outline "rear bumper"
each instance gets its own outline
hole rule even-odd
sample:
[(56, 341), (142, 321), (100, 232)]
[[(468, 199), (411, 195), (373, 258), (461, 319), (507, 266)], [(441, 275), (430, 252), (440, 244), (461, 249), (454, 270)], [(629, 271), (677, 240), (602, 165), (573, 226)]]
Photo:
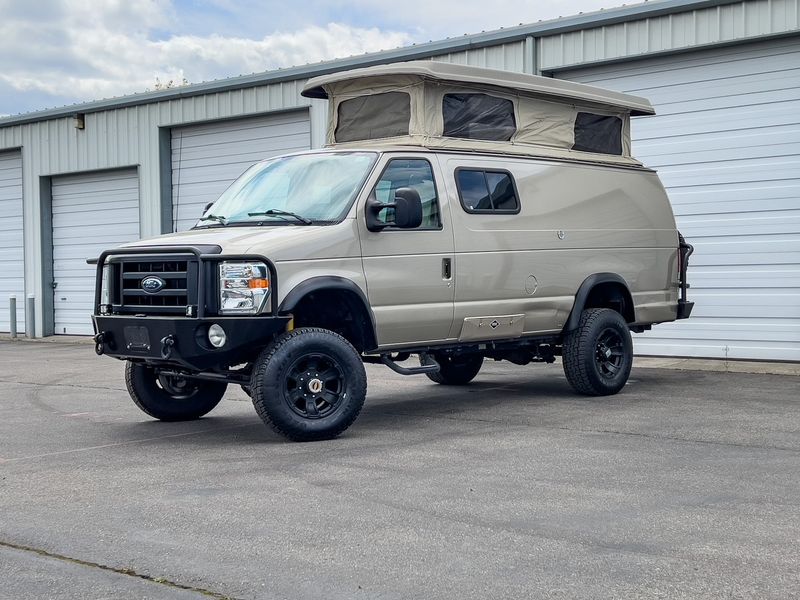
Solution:
[[(278, 334), (285, 331), (291, 316), (182, 318), (178, 317), (94, 315), (93, 319), (97, 352), (118, 358), (134, 360), (165, 366), (177, 367), (197, 372), (224, 369), (247, 361)], [(208, 342), (208, 327), (215, 322), (226, 331), (227, 341), (223, 347), (215, 348)]]

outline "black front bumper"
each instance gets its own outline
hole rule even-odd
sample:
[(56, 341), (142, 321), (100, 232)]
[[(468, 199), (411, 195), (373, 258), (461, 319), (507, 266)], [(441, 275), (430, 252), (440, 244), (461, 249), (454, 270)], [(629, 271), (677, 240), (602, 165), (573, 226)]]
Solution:
[[(278, 334), (286, 330), (291, 316), (275, 316), (185, 318), (180, 317), (95, 315), (93, 319), (96, 336), (96, 352), (122, 359), (136, 360), (158, 365), (177, 367), (197, 372), (224, 369), (249, 361)], [(208, 327), (216, 322), (226, 332), (227, 340), (222, 348), (214, 348), (208, 340)]]

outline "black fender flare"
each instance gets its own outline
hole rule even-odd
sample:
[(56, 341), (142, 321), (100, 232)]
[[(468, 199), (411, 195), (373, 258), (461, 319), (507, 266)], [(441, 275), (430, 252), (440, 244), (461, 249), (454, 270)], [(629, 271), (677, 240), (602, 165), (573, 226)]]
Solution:
[[(628, 284), (620, 275), (613, 273), (596, 273), (586, 278), (579, 287), (575, 295), (575, 302), (565, 325), (561, 332), (565, 333), (577, 329), (581, 316), (590, 293), (595, 286), (606, 283), (616, 283), (622, 285), (627, 292), (632, 301), (632, 296)], [(635, 310), (632, 304), (631, 309)]]
[(278, 314), (283, 315), (291, 313), (305, 296), (312, 292), (324, 290), (341, 290), (351, 292), (357, 296), (369, 319), (370, 331), (366, 332), (365, 341), (368, 351), (377, 347), (377, 332), (374, 314), (367, 298), (362, 289), (353, 281), (344, 277), (336, 276), (315, 276), (301, 282), (289, 292), (279, 305)]

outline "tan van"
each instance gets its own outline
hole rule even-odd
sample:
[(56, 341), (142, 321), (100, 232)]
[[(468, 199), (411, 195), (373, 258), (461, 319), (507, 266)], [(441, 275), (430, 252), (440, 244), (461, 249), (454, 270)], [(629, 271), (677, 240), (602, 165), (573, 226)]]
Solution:
[(294, 441), (335, 437), (354, 422), (364, 402), (367, 388), (364, 362), (381, 363), (404, 375), (424, 374), (439, 384), (465, 385), (477, 375), (484, 359), (507, 360), (520, 365), (562, 359), (567, 380), (579, 394), (612, 395), (624, 387), (632, 365), (631, 335), (655, 324), (688, 317), (694, 304), (686, 300), (686, 267), (691, 248), (678, 234), (668, 199), (656, 174), (631, 157), (630, 117), (654, 113), (646, 99), (554, 79), (425, 61), (366, 68), (309, 80), (303, 95), (330, 100), (327, 148), (264, 160), (250, 168), (204, 213), (193, 229), (107, 251), (98, 258), (95, 320), (96, 352), (127, 360), (126, 381), (132, 398), (144, 412), (164, 421), (199, 418), (217, 406), (229, 383), (243, 386), (265, 422)]

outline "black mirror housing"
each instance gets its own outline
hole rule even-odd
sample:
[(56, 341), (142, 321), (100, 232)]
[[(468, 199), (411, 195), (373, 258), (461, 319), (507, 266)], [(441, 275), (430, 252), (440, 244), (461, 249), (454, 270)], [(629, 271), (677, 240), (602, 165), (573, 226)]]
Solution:
[[(373, 198), (367, 200), (366, 211), (367, 229), (376, 232), (390, 226), (404, 229), (411, 229), (419, 227), (422, 223), (422, 203), (418, 192), (412, 188), (400, 188), (396, 190), (394, 201), (390, 203), (382, 203)], [(384, 222), (378, 219), (378, 214), (385, 208), (394, 208), (394, 221)]]

